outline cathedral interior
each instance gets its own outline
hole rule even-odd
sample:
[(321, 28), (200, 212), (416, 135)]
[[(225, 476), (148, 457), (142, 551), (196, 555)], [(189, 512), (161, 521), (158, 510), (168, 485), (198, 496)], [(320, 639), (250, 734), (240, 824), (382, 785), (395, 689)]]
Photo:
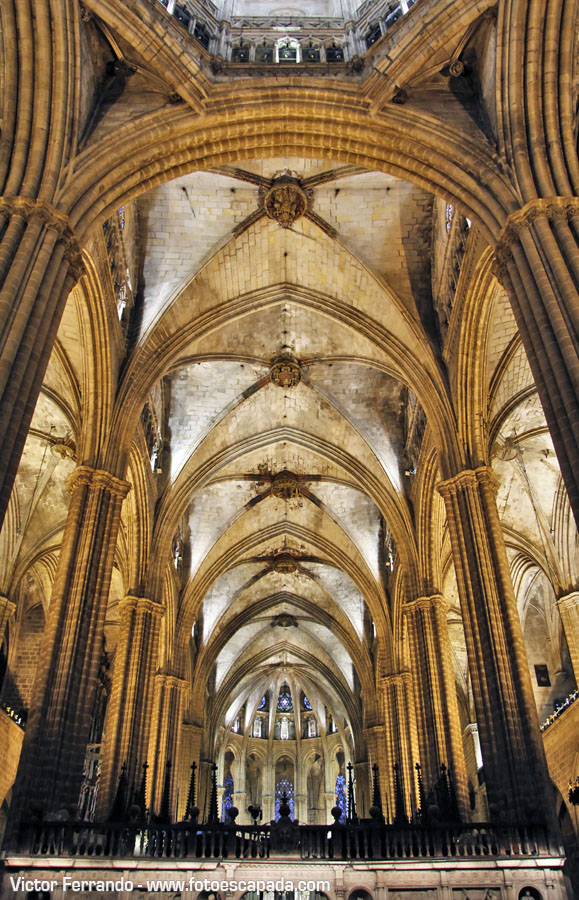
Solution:
[[(0, 780), (0, 897), (64, 898), (63, 872), (133, 871), (133, 888), (76, 891), (82, 898), (203, 898), (199, 890), (146, 890), (138, 871), (279, 872), (328, 879), (326, 891), (214, 891), (223, 900), (563, 900), (579, 893), (579, 455), (579, 85), (578, 0), (304, 0), (300, 7), (260, 0), (0, 0)], [(56, 883), (15, 889), (14, 874), (49, 879)]]

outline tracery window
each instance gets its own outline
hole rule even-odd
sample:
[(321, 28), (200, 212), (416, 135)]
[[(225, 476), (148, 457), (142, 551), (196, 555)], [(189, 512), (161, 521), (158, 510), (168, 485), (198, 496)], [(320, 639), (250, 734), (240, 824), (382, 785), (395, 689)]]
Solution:
[(275, 789), (275, 821), (279, 820), (280, 816), (279, 810), (282, 797), (285, 792), (290, 809), (290, 818), (294, 819), (294, 789), (293, 782), (288, 779), (284, 778), (277, 781)]
[(267, 695), (264, 695), (259, 703), (257, 707), (258, 710), (262, 710), (265, 709), (267, 701)]
[(312, 710), (312, 706), (306, 695), (304, 693), (303, 698), (303, 705), (305, 709), (310, 711)]
[(224, 823), (229, 820), (229, 810), (233, 805), (233, 801), (234, 783), (232, 775), (229, 774), (225, 776), (224, 783), (224, 789), (222, 799), (222, 813), (221, 818)]
[(293, 704), (291, 694), (287, 685), (284, 685), (281, 690), (278, 697), (277, 710), (279, 712), (293, 712)]
[(336, 786), (335, 790), (336, 794), (336, 805), (343, 811), (339, 821), (341, 822), (345, 822), (346, 814), (346, 784), (345, 775), (339, 774), (336, 779)]
[(447, 203), (445, 213), (445, 224), (446, 232), (449, 234), (454, 214), (454, 209), (453, 204)]

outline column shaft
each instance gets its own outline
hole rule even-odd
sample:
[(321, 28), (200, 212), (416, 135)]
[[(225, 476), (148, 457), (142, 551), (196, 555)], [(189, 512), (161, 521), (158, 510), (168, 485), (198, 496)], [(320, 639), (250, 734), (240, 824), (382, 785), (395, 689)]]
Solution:
[(489, 467), (465, 471), (438, 486), (445, 503), (462, 612), (470, 672), (481, 742), (490, 811), (505, 818), (524, 821), (534, 816), (543, 820), (551, 805), (548, 789), (548, 776), (521, 630), (500, 521), (496, 505), (496, 478)]
[(39, 657), (34, 693), (27, 725), (12, 807), (16, 819), (35, 808), (46, 812), (64, 808), (75, 814), (83, 772), (83, 766), (99, 667), (106, 610), (123, 498), (130, 486), (106, 472), (81, 465), (72, 475), (69, 484), (71, 498), (52, 596)]
[(449, 635), (446, 617), (448, 604), (439, 593), (428, 597), (423, 597), (405, 606), (413, 679), (416, 696), (416, 711), (420, 760), (425, 786), (432, 787), (439, 777), (441, 764), (446, 765), (451, 771), (460, 813), (464, 819), (468, 814), (468, 798), (467, 777)]
[(564, 632), (568, 644), (573, 671), (577, 684), (579, 684), (579, 590), (557, 599), (557, 603), (561, 618)]
[(175, 809), (175, 790), (176, 780), (175, 773), (179, 771), (178, 751), (183, 709), (183, 695), (185, 684), (183, 679), (171, 674), (160, 673), (155, 676), (153, 711), (150, 734), (148, 759), (150, 763), (148, 789), (148, 804), (151, 811), (156, 814), (160, 812), (165, 776), (166, 763), (170, 761), (172, 765), (171, 811)]
[(15, 602), (4, 596), (0, 595), (0, 646), (2, 644), (7, 625), (16, 608)]
[(146, 761), (152, 708), (154, 677), (157, 658), (160, 620), (163, 612), (162, 605), (145, 598), (127, 596), (120, 601), (120, 627), (112, 677), (112, 686), (106, 721), (102, 771), (98, 802), (98, 819), (106, 816), (114, 799), (121, 767), (126, 761), (128, 785), (138, 787), (141, 776), (140, 766)]
[(410, 818), (417, 807), (417, 789), (414, 765), (418, 760), (417, 737), (411, 672), (403, 672), (382, 677), (386, 742), (386, 761), (388, 793), (388, 804), (391, 821), (395, 813), (395, 782), (393, 766), (398, 763), (401, 784), (403, 791), (407, 817)]
[(575, 518), (579, 523), (579, 479), (576, 462), (579, 454), (579, 279), (579, 201), (572, 196), (532, 200), (521, 210), (511, 215), (501, 234), (496, 250), (500, 277), (507, 291), (545, 414)]
[(0, 353), (0, 450), (3, 462), (0, 474), (0, 527), (3, 521), (22, 452), (67, 297), (83, 271), (82, 259), (65, 216), (47, 204), (19, 197), (0, 200)]

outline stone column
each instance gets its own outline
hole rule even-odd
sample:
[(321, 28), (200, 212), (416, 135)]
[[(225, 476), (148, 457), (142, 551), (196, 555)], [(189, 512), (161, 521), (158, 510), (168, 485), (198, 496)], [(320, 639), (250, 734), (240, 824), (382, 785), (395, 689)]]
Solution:
[(66, 216), (46, 202), (25, 197), (3, 196), (0, 200), (0, 320), (3, 324), (0, 345), (0, 450), (2, 461), (0, 476), (0, 527), (3, 521), (22, 452), (67, 297), (84, 270), (80, 251)]
[(371, 779), (369, 771), (369, 765), (367, 760), (354, 762), (355, 793), (358, 817), (363, 818), (368, 818), (371, 805), (371, 798), (372, 794)]
[(384, 724), (375, 724), (364, 729), (364, 736), (369, 759), (370, 771), (370, 800), (372, 796), (373, 775), (370, 769), (374, 764), (378, 764), (380, 786), (383, 806), (383, 813), (386, 819), (391, 821), (392, 812), (390, 808), (391, 795), (390, 797), (391, 771), (392, 763), (388, 754)]
[(2, 644), (7, 625), (16, 608), (16, 603), (7, 597), (0, 595), (0, 647)]
[(416, 726), (411, 672), (406, 671), (382, 677), (386, 744), (386, 756), (388, 803), (391, 821), (395, 814), (395, 781), (393, 769), (394, 764), (398, 763), (406, 810), (406, 815), (410, 818), (417, 807), (417, 787), (414, 766), (418, 760)]
[(466, 766), (463, 747), (456, 689), (446, 615), (448, 608), (448, 602), (439, 593), (422, 597), (404, 606), (403, 610), (406, 615), (412, 672), (416, 699), (415, 706), (418, 730), (419, 760), (426, 789), (431, 788), (440, 777), (440, 767), (443, 763), (451, 770), (459, 811), (464, 821), (468, 816), (468, 794)]
[(438, 486), (445, 504), (463, 619), (470, 673), (480, 735), (489, 806), (495, 817), (523, 821), (535, 818), (544, 820), (552, 806), (547, 769), (522, 635), (501, 526), (496, 504), (496, 479), (490, 467), (481, 467), (474, 470), (466, 470)]
[(567, 595), (557, 599), (557, 604), (561, 617), (564, 633), (568, 644), (573, 671), (577, 684), (579, 684), (579, 591), (575, 591)]
[(107, 472), (80, 465), (71, 476), (69, 486), (71, 497), (46, 626), (40, 652), (33, 696), (14, 793), (12, 808), (14, 819), (34, 809), (48, 812), (64, 808), (74, 815), (77, 806), (102, 648), (102, 639), (122, 503), (130, 486)]
[(579, 524), (579, 479), (577, 465), (579, 453), (579, 357), (577, 343), (577, 333), (579, 326), (579, 266), (577, 262), (579, 239), (579, 198), (570, 195), (531, 199), (522, 209), (511, 214), (502, 230), (496, 249), (499, 276), (508, 294), (553, 441), (575, 519)]
[(141, 766), (146, 762), (151, 714), (154, 678), (157, 658), (160, 621), (164, 610), (160, 604), (146, 598), (126, 596), (119, 603), (120, 627), (112, 677), (111, 697), (108, 704), (103, 754), (103, 766), (99, 788), (97, 820), (103, 820), (107, 815), (114, 800), (122, 764), (126, 763), (128, 784), (131, 788), (140, 786)]
[(183, 710), (183, 696), (185, 685), (185, 680), (172, 674), (160, 673), (155, 676), (153, 710), (150, 733), (148, 759), (150, 766), (148, 788), (148, 805), (152, 813), (159, 814), (161, 805), (167, 760), (172, 762), (172, 797), (171, 810), (175, 810), (175, 789), (176, 779), (175, 775), (179, 770), (178, 752)]
[(186, 814), (186, 807), (191, 777), (191, 766), (192, 762), (197, 762), (196, 779), (196, 802), (200, 807), (200, 768), (199, 763), (201, 755), (200, 751), (203, 737), (203, 729), (189, 722), (183, 722), (181, 729), (181, 743), (179, 765), (177, 776), (177, 789), (179, 800), (177, 816), (178, 821)]

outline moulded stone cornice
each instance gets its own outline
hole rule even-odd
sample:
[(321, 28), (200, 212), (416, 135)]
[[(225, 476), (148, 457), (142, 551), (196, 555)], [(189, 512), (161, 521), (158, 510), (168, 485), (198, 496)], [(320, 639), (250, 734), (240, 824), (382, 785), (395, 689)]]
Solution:
[(95, 469), (89, 466), (79, 466), (74, 471), (69, 478), (67, 488), (69, 493), (73, 493), (77, 486), (84, 485), (106, 490), (122, 499), (126, 496), (131, 488), (130, 483), (118, 478), (107, 471)]

